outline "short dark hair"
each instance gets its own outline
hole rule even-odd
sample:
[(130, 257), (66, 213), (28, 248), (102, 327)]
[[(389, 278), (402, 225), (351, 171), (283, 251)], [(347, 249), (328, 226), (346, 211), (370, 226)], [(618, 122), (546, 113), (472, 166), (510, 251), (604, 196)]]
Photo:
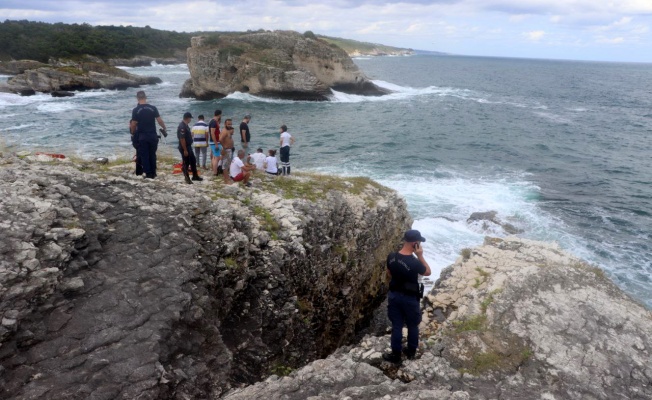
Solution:
[(214, 116), (218, 116), (222, 115), (222, 111), (220, 109), (216, 109), (214, 113)]
[(268, 151), (271, 156), (274, 157), (276, 153), (276, 150), (272, 149), (271, 149)]
[(284, 123), (282, 126), (281, 124), (280, 130), (281, 128), (282, 132), (286, 132), (287, 131), (287, 127)]
[(262, 148), (258, 148), (257, 151), (258, 152), (262, 153), (263, 151), (263, 149)]
[(204, 116), (205, 115), (201, 114), (197, 116), (198, 120), (204, 120)]
[(138, 91), (136, 95), (137, 99), (146, 99), (147, 97), (145, 93), (145, 91), (141, 90), (142, 91)]
[(232, 119), (230, 118), (228, 118), (224, 120), (225, 126), (226, 124), (226, 122), (232, 122)]

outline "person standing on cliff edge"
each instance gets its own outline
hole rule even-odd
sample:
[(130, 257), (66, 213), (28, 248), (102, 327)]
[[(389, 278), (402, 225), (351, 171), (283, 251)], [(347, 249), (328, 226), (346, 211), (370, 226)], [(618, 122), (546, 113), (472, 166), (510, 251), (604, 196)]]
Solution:
[(242, 147), (247, 148), (249, 143), (251, 139), (249, 127), (248, 125), (251, 119), (251, 117), (249, 114), (245, 115), (240, 125), (240, 131)]
[[(396, 253), (390, 253), (387, 258), (387, 272), (390, 279), (388, 298), (388, 316), (392, 324), (391, 343), (392, 352), (383, 354), (383, 359), (393, 363), (400, 364), (402, 352), (409, 360), (415, 357), (418, 345), (419, 335), (418, 327), (421, 321), (420, 299), (422, 295), (418, 279), (419, 275), (427, 276), (431, 275), (431, 270), (424, 258), (421, 243), (425, 241), (418, 230), (407, 230), (403, 238), (404, 243), (400, 251)], [(403, 349), (402, 344), (403, 335), (402, 331), (404, 324), (408, 327), (407, 348)]]
[(132, 119), (130, 123), (130, 129), (132, 133), (138, 137), (138, 146), (137, 153), (143, 167), (143, 172), (146, 178), (153, 179), (156, 177), (156, 155), (159, 139), (156, 130), (156, 121), (161, 126), (163, 135), (167, 135), (165, 124), (160, 116), (156, 107), (147, 103), (147, 96), (143, 90), (137, 92), (136, 96), (139, 104), (132, 110)]
[[(177, 129), (177, 136), (179, 140), (179, 144), (178, 148), (182, 157), (182, 169), (185, 179), (185, 184), (192, 184), (192, 181), (201, 181), (204, 179), (198, 176), (195, 155), (191, 148), (193, 141), (192, 131), (189, 125), (192, 119), (192, 115), (189, 111), (183, 114), (183, 119), (180, 123)], [(192, 180), (189, 175), (189, 168), (193, 175)]]

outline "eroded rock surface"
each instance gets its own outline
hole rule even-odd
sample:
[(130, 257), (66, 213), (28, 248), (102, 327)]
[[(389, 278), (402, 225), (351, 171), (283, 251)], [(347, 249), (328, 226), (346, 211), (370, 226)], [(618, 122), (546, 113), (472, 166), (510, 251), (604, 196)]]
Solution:
[(131, 166), (113, 168), (80, 163), (61, 164), (28, 162), (13, 158), (0, 158), (0, 217), (3, 235), (0, 251), (0, 399), (99, 399), (216, 398), (231, 388), (259, 381), (275, 371), (299, 367), (348, 343), (371, 310), (382, 300), (385, 254), (397, 244), (404, 229), (411, 223), (404, 202), (396, 193), (363, 180), (337, 181), (346, 190), (330, 189), (322, 191), (313, 178), (294, 177), (295, 187), (311, 188), (309, 201), (277, 187), (273, 177), (262, 176), (253, 181), (259, 188), (241, 189), (207, 180), (188, 187), (179, 177), (167, 175), (163, 167), (157, 181), (141, 180), (127, 171)]
[(388, 93), (370, 82), (342, 49), (320, 39), (308, 37), (292, 31), (264, 31), (241, 34), (223, 34), (218, 37), (196, 37), (192, 39), (192, 46), (188, 50), (188, 65), (191, 77), (184, 85), (180, 96), (206, 100), (223, 97), (237, 91), (261, 96), (299, 100), (328, 100), (332, 93), (331, 88), (342, 92), (365, 95), (380, 95)]
[(422, 341), (417, 359), (404, 361), (400, 369), (382, 360), (382, 352), (388, 350), (389, 337), (367, 337), (357, 346), (342, 348), (324, 360), (317, 361), (283, 378), (272, 376), (264, 382), (228, 393), (227, 399), (267, 398), (288, 399), (472, 399), (652, 399), (652, 313), (628, 297), (599, 270), (562, 251), (557, 245), (509, 237), (505, 239), (487, 239), (485, 244), (443, 271), (441, 279), (427, 298), (421, 330)]
[(84, 62), (73, 65), (65, 66), (48, 66), (25, 70), (21, 73), (8, 79), (6, 83), (0, 84), (0, 91), (15, 93), (23, 95), (35, 94), (36, 92), (51, 93), (70, 91), (80, 91), (94, 89), (123, 89), (161, 82), (160, 78), (140, 76), (128, 73), (122, 70), (105, 64), (89, 62)]

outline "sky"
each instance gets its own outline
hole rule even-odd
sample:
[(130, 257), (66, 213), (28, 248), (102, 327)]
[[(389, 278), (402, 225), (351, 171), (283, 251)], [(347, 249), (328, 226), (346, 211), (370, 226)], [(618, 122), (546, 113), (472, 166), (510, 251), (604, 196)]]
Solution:
[(93, 25), (128, 25), (187, 32), (200, 31), (231, 31), (291, 29), (301, 32), (310, 30), (315, 33), (395, 46), (463, 55), (632, 62), (652, 62), (652, 0), (402, 0), (338, 0), (318, 1), (280, 0), (236, 0), (229, 1), (195, 0), (182, 1), (156, 0), (0, 0), (0, 20), (13, 19), (49, 22), (86, 23)]

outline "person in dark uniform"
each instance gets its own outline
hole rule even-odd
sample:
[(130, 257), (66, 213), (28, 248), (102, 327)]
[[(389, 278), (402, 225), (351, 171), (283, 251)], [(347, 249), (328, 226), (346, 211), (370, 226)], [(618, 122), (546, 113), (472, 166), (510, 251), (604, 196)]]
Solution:
[[(204, 179), (198, 176), (195, 155), (191, 147), (193, 140), (192, 129), (188, 126), (192, 119), (190, 111), (183, 114), (183, 119), (180, 123), (177, 129), (177, 136), (179, 140), (179, 144), (178, 148), (182, 157), (182, 169), (185, 179), (185, 183), (192, 184), (192, 181), (201, 181)], [(191, 181), (189, 175), (189, 168), (191, 169), (193, 176)]]
[[(392, 324), (391, 343), (392, 353), (382, 354), (385, 360), (399, 365), (403, 352), (410, 360), (415, 357), (418, 345), (419, 331), (418, 327), (421, 321), (420, 299), (422, 295), (418, 279), (419, 275), (427, 276), (431, 275), (431, 270), (423, 256), (423, 249), (420, 244), (425, 241), (418, 230), (408, 230), (404, 235), (403, 239), (404, 243), (400, 251), (395, 253), (390, 253), (387, 258), (387, 272), (390, 278), (388, 298), (388, 316)], [(402, 345), (403, 335), (402, 331), (404, 324), (408, 327), (407, 348), (403, 350)]]
[(166, 127), (156, 107), (147, 103), (147, 97), (144, 91), (138, 91), (137, 94), (138, 105), (132, 110), (131, 132), (138, 135), (138, 157), (141, 161), (143, 168), (143, 172), (146, 178), (154, 179), (156, 176), (156, 154), (159, 138), (156, 131), (156, 122), (158, 122), (162, 129), (162, 133), (167, 136)]
[(240, 131), (242, 146), (243, 148), (247, 148), (249, 143), (251, 140), (250, 132), (248, 124), (251, 120), (251, 116), (249, 115), (245, 115), (240, 125)]
[(131, 139), (132, 145), (136, 151), (136, 154), (134, 158), (134, 161), (136, 165), (135, 168), (135, 173), (138, 177), (139, 176), (143, 174), (143, 170), (141, 161), (139, 157), (138, 151), (138, 147), (139, 143), (138, 136), (136, 132), (132, 131), (131, 125), (133, 121), (133, 119), (132, 118), (129, 122), (129, 128), (131, 135)]

